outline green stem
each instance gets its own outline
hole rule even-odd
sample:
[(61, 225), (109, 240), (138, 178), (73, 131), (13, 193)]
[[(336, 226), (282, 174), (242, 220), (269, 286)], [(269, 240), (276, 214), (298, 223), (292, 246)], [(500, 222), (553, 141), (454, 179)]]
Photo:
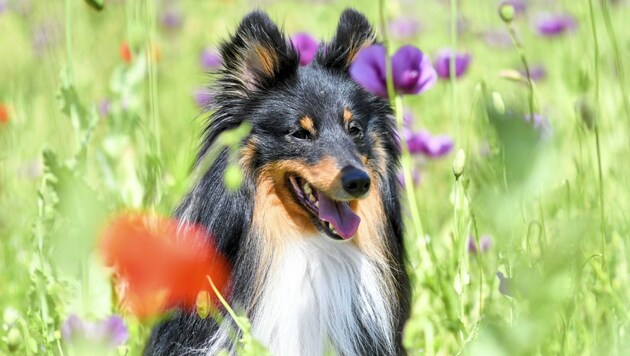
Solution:
[(68, 80), (70, 83), (74, 83), (73, 58), (72, 55), (73, 51), (72, 34), (72, 0), (66, 0), (66, 11), (65, 28), (66, 52), (67, 70)]
[(534, 119), (534, 88), (533, 83), (531, 77), (530, 70), (525, 54), (523, 46), (517, 38), (515, 31), (511, 23), (507, 23), (510, 36), (513, 42), (517, 49), (522, 63), (525, 69), (526, 74), (529, 93), (528, 100), (530, 117), (528, 118), (533, 121)]
[(616, 37), (615, 31), (612, 24), (608, 7), (608, 0), (602, 0), (601, 3), (603, 16), (607, 31), (609, 37), (613, 48), (615, 63), (618, 73), (619, 84), (622, 95), (622, 102), (626, 116), (630, 124), (630, 112), (629, 97), (625, 80), (624, 70), (618, 43)]
[(599, 194), (600, 216), (600, 231), (601, 239), (602, 269), (605, 269), (606, 256), (605, 249), (605, 217), (604, 194), (604, 188), (602, 168), (601, 159), (601, 150), (600, 145), (599, 128), (597, 124), (594, 129), (595, 133), (596, 143), (596, 148), (598, 169), (599, 187)]
[(459, 130), (458, 107), (457, 105), (456, 78), (455, 74), (456, 70), (456, 62), (455, 60), (457, 48), (457, 0), (451, 0), (450, 4), (451, 12), (451, 48), (452, 54), (450, 58), (449, 64), (449, 68), (451, 89), (451, 110), (453, 121), (455, 125), (455, 132), (458, 137), (460, 134)]

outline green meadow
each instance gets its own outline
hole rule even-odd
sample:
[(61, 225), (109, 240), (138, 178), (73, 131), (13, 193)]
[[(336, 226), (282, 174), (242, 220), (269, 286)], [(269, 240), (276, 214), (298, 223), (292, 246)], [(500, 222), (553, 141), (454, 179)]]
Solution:
[[(139, 211), (170, 215), (193, 183), (193, 166), (208, 113), (199, 106), (200, 95), (213, 79), (199, 57), (233, 32), (243, 15), (257, 8), (265, 10), (290, 35), (304, 31), (323, 41), (332, 38), (342, 9), (352, 6), (366, 15), (393, 54), (401, 45), (413, 44), (434, 60), (439, 49), (453, 48), (470, 55), (470, 64), (462, 76), (442, 79), (421, 95), (404, 96), (402, 106), (413, 116), (412, 129), (446, 137), (454, 142), (451, 150), (437, 157), (417, 152), (403, 160), (408, 173), (416, 171), (420, 180), (400, 195), (404, 206), (408, 268), (413, 284), (413, 313), (405, 328), (404, 343), (409, 355), (626, 355), (630, 349), (630, 57), (629, 0), (529, 0), (510, 22), (501, 19), (498, 0), (355, 1), (313, 0), (0, 0), (0, 335), (0, 354), (34, 355), (45, 354), (65, 355), (101, 353), (140, 355), (152, 322), (138, 320), (117, 304), (110, 274), (97, 253), (99, 233), (110, 217), (122, 211)], [(115, 348), (76, 346), (60, 332), (64, 321), (72, 314), (92, 323), (115, 314), (122, 316), (130, 336)], [(546, 15), (569, 15), (573, 22), (563, 31), (539, 29)], [(259, 354), (256, 347), (242, 347), (242, 354)]]

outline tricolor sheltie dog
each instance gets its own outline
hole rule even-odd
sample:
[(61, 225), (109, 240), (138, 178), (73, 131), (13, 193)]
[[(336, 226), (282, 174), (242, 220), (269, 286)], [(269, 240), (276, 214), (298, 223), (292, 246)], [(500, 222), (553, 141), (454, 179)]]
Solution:
[[(406, 271), (399, 189), (396, 176), (399, 153), (391, 107), (387, 101), (364, 90), (349, 77), (348, 68), (359, 50), (376, 42), (374, 32), (364, 16), (354, 10), (347, 10), (341, 15), (336, 33), (330, 42), (321, 44), (314, 62), (300, 67), (298, 52), (264, 12), (254, 12), (245, 17), (234, 35), (221, 46), (221, 54), (224, 62), (214, 86), (213, 111), (207, 126), (200, 157), (213, 148), (219, 134), (246, 122), (251, 125), (251, 131), (241, 144), (238, 159), (243, 175), (243, 183), (236, 192), (224, 187), (224, 172), (232, 156), (225, 149), (179, 207), (177, 213), (180, 219), (203, 225), (215, 236), (217, 245), (233, 265), (228, 301), (234, 309), (246, 314), (252, 323), (252, 335), (275, 355), (403, 355), (402, 330), (410, 309), (410, 285)], [(156, 327), (145, 350), (145, 354), (215, 354), (222, 350), (234, 351), (238, 330), (228, 315), (221, 324), (210, 318), (203, 320), (193, 311), (180, 311)]]

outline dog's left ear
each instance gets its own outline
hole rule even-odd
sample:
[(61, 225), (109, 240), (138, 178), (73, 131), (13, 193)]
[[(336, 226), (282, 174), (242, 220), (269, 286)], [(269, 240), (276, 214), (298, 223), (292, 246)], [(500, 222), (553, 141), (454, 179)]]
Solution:
[(241, 96), (245, 96), (254, 91), (263, 89), (269, 85), (295, 73), (299, 65), (299, 58), (297, 52), (288, 43), (284, 35), (266, 13), (259, 11), (254, 11), (244, 18), (233, 36), (220, 47), (224, 65), (222, 83), (226, 90)]
[(334, 70), (347, 71), (350, 65), (359, 51), (363, 48), (371, 45), (377, 43), (374, 31), (365, 16), (357, 11), (352, 9), (347, 9), (341, 14), (336, 33), (331, 42), (327, 44), (320, 49), (317, 55), (317, 62), (326, 68)]

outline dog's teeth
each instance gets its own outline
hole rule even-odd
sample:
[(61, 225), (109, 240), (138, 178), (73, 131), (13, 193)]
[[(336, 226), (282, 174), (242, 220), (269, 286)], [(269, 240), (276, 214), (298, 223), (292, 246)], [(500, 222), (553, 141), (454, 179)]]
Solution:
[(312, 190), (309, 184), (307, 183), (305, 183), (302, 188), (303, 188), (303, 190), (307, 195), (311, 195), (312, 194)]
[(331, 230), (334, 230), (334, 226), (330, 223), (328, 225)]
[(315, 201), (314, 203), (315, 207), (319, 208), (319, 201)]
[(317, 201), (314, 196), (313, 194), (309, 194), (308, 198), (311, 203), (315, 203)]
[(334, 234), (339, 235), (339, 234), (334, 228), (331, 230)]

